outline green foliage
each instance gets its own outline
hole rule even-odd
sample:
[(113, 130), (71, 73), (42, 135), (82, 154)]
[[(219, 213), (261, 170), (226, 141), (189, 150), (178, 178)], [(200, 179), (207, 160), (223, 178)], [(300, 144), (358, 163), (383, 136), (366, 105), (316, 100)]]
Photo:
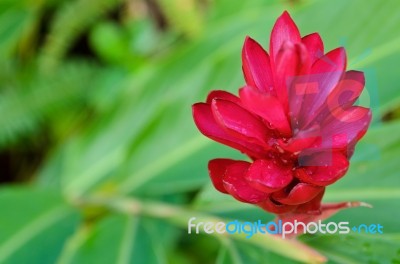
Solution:
[[(44, 135), (49, 145), (43, 146), (44, 157), (35, 168), (22, 172), (29, 181), (15, 186), (9, 184), (0, 188), (0, 263), (231, 263), (315, 263), (327, 256), (329, 263), (399, 263), (399, 213), (396, 209), (400, 198), (398, 174), (400, 149), (399, 121), (382, 122), (382, 117), (399, 108), (400, 98), (397, 65), (400, 54), (400, 6), (396, 0), (384, 1), (230, 1), (161, 0), (152, 2), (169, 22), (164, 32), (157, 28), (146, 1), (90, 0), (59, 1), (53, 0), (29, 1), (0, 1), (0, 148), (3, 153), (30, 147), (25, 142), (35, 142)], [(375, 123), (356, 150), (349, 173), (340, 181), (328, 188), (325, 201), (361, 200), (373, 205), (374, 209), (362, 208), (348, 209), (331, 218), (335, 221), (384, 225), (384, 235), (350, 235), (345, 237), (330, 235), (304, 236), (298, 240), (282, 240), (272, 236), (259, 236), (248, 240), (241, 236), (187, 235), (187, 224), (189, 217), (216, 221), (234, 219), (249, 221), (256, 219), (270, 220), (274, 216), (214, 191), (209, 181), (206, 164), (208, 160), (218, 157), (243, 158), (242, 154), (203, 138), (194, 127), (191, 115), (191, 103), (203, 100), (210, 89), (224, 89), (235, 92), (242, 84), (240, 53), (244, 37), (249, 34), (267, 47), (268, 34), (277, 16), (285, 9), (289, 9), (304, 34), (320, 31), (328, 50), (342, 44), (347, 48), (350, 69), (366, 70), (367, 90), (362, 100), (372, 106)]]
[(29, 188), (21, 188), (10, 187), (6, 188), (1, 188), (0, 197), (0, 202), (2, 210), (2, 216), (0, 222), (0, 263), (25, 263), (28, 261), (31, 263), (54, 263), (58, 258), (63, 249), (63, 245), (67, 239), (79, 223), (79, 215), (76, 209), (66, 203), (59, 193), (53, 192), (49, 190), (33, 190)]
[(51, 25), (50, 31), (46, 38), (46, 41), (41, 52), (41, 63), (44, 68), (48, 70), (57, 65), (59, 60), (63, 57), (68, 50), (71, 44), (91, 25), (108, 12), (117, 6), (122, 1), (116, 0), (99, 0), (95, 1), (79, 0), (74, 0), (74, 1), (63, 4), (57, 11)]

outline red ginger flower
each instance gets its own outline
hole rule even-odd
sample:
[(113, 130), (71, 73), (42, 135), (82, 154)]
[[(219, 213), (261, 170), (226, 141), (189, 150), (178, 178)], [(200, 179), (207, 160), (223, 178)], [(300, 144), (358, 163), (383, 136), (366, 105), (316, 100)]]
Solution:
[(198, 129), (207, 137), (236, 149), (247, 155), (253, 162), (224, 159), (215, 159), (210, 161), (208, 167), (212, 183), (218, 191), (229, 194), (238, 200), (247, 203), (255, 204), (287, 221), (298, 220), (311, 221), (316, 216), (323, 219), (342, 208), (357, 205), (352, 203), (320, 205), (326, 187), (340, 179), (348, 170), (350, 157), (353, 153), (355, 145), (365, 133), (371, 120), (371, 109), (353, 105), (363, 90), (365, 82), (363, 73), (356, 71), (346, 71), (346, 53), (342, 47), (324, 53), (323, 43), (318, 33), (314, 33), (301, 37), (298, 29), (288, 13), (284, 12), (277, 20), (271, 33), (269, 54), (254, 40), (247, 36), (242, 53), (242, 66), (246, 84), (239, 92), (239, 97), (225, 91), (217, 90), (211, 91), (205, 103), (197, 103), (193, 105), (193, 116)]

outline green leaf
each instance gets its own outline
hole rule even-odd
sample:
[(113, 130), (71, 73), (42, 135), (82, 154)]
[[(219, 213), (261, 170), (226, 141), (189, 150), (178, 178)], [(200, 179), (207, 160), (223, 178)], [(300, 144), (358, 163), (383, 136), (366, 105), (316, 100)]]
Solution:
[(35, 18), (34, 13), (33, 7), (30, 7), (25, 4), (8, 3), (0, 3), (0, 44), (0, 58), (4, 59), (9, 57), (15, 50), (18, 43), (25, 32), (33, 23), (32, 23)]
[[(130, 215), (140, 215), (148, 217), (155, 218), (177, 225), (187, 231), (189, 218), (196, 217), (195, 222), (211, 222), (216, 223), (222, 221), (226, 223), (230, 221), (229, 219), (222, 219), (210, 214), (206, 214), (199, 211), (195, 211), (179, 206), (172, 205), (160, 202), (143, 201), (129, 198), (116, 198), (114, 199), (105, 199), (83, 200), (83, 204), (89, 205), (91, 204), (99, 206), (100, 205), (113, 211), (121, 212)], [(268, 234), (255, 233), (249, 240), (244, 233), (235, 233), (228, 236), (232, 239), (246, 243), (262, 249), (267, 250), (294, 260), (316, 263), (323, 262), (325, 258), (312, 249), (302, 244), (295, 240), (286, 240), (279, 237)], [(225, 234), (221, 234), (214, 232), (211, 235), (223, 241), (227, 238)], [(197, 236), (196, 232), (193, 230), (192, 235)], [(203, 232), (200, 228), (198, 232)], [(72, 244), (78, 244), (76, 242)]]
[(304, 241), (315, 248), (322, 253), (329, 257), (330, 261), (327, 263), (335, 263), (362, 264), (366, 263), (375, 264), (389, 264), (400, 263), (400, 237), (398, 234), (394, 235), (381, 235), (377, 234), (373, 235), (349, 234), (347, 235), (311, 236), (304, 237)]
[(273, 263), (288, 264), (303, 263), (292, 259), (288, 259), (270, 252), (266, 252), (266, 251), (258, 247), (246, 243), (228, 240), (221, 246), (216, 262), (218, 264), (227, 264), (231, 263), (235, 264), (258, 263)]
[[(4, 147), (13, 142), (28, 135), (34, 135), (39, 130), (44, 121), (51, 122), (54, 127), (58, 124), (64, 124), (64, 111), (70, 113), (75, 113), (87, 100), (86, 95), (93, 91), (87, 89), (90, 78), (99, 73), (98, 69), (85, 62), (74, 62), (72, 63), (65, 63), (56, 71), (50, 76), (39, 73), (36, 69), (29, 68), (25, 70), (21, 70), (14, 64), (9, 64), (5, 75), (3, 81), (0, 85), (2, 92), (0, 98), (0, 112), (7, 113), (0, 116), (0, 147)], [(70, 129), (71, 124), (69, 122), (66, 127)]]
[(54, 263), (62, 249), (64, 243), (67, 238), (73, 231), (79, 218), (78, 214), (74, 209), (67, 205), (63, 199), (57, 194), (50, 191), (39, 190), (27, 188), (5, 187), (0, 189), (0, 206), (3, 215), (0, 219), (0, 262), (13, 264), (18, 263)]
[[(102, 17), (107, 10), (111, 10), (120, 3), (120, 0), (102, 0), (94, 2), (81, 0), (77, 0), (73, 1), (69, 1), (63, 4), (61, 8), (57, 9), (57, 13), (51, 24), (51, 28), (45, 44), (41, 52), (41, 66), (46, 70), (50, 70), (57, 65), (77, 38), (91, 25)], [(72, 16), (75, 19), (71, 19)]]
[(157, 220), (128, 215), (120, 215), (114, 214), (92, 224), (86, 226), (82, 226), (69, 240), (57, 263), (59, 264), (78, 263), (114, 263), (118, 264), (141, 263), (167, 263), (167, 249), (170, 249), (175, 238), (175, 229)]

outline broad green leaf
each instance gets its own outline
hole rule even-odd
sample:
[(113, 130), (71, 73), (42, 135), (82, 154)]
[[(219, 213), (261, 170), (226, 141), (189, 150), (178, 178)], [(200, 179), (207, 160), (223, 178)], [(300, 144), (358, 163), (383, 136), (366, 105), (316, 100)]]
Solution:
[(167, 263), (167, 250), (171, 250), (176, 236), (176, 230), (162, 222), (151, 219), (134, 216), (113, 214), (100, 220), (95, 223), (80, 227), (72, 237), (68, 241), (57, 263), (59, 264), (80, 263), (114, 263), (119, 264), (142, 263)]
[[(100, 19), (106, 10), (110, 10), (119, 4), (120, 0), (102, 0), (95, 3), (94, 2), (79, 0), (69, 1), (63, 4), (61, 8), (57, 9), (56, 15), (51, 24), (50, 32), (46, 38), (46, 42), (41, 52), (41, 65), (45, 71), (51, 71), (60, 61), (74, 42), (82, 33), (86, 29), (96, 21)], [(74, 20), (70, 18), (74, 16)]]
[(3, 2), (4, 3), (0, 3), (0, 43), (0, 58), (4, 59), (9, 58), (13, 51), (15, 53), (15, 48), (28, 28), (34, 25), (35, 14), (34, 13), (34, 7), (29, 7), (28, 5), (19, 3), (20, 4)]
[(2, 211), (2, 215), (0, 219), (0, 262), (5, 264), (26, 263), (54, 263), (62, 249), (67, 238), (73, 231), (77, 224), (79, 217), (78, 213), (72, 208), (61, 198), (59, 194), (48, 191), (17, 187), (4, 187), (0, 189), (0, 207)]
[(400, 238), (399, 234), (393, 235), (349, 234), (347, 235), (314, 236), (316, 237), (307, 236), (303, 239), (307, 244), (311, 245), (322, 253), (329, 257), (329, 263), (336, 263), (361, 264), (365, 263), (378, 264), (392, 264), (400, 262)]
[[(216, 216), (198, 211), (191, 210), (183, 207), (159, 202), (147, 201), (143, 201), (130, 198), (114, 198), (116, 199), (86, 201), (87, 205), (92, 203), (96, 205), (101, 205), (113, 211), (119, 212), (130, 215), (142, 215), (148, 217), (156, 218), (175, 225), (182, 228), (188, 232), (188, 220), (195, 216), (195, 222), (211, 222), (216, 223), (222, 221), (226, 223), (230, 221), (230, 219), (214, 217)], [(324, 257), (305, 245), (295, 240), (286, 240), (279, 237), (268, 234), (262, 234), (256, 233), (249, 240), (244, 233), (234, 233), (229, 236), (229, 238), (275, 253), (297, 261), (318, 263), (324, 261)], [(221, 234), (214, 232), (209, 234), (223, 241), (227, 238), (226, 234)], [(196, 228), (192, 233), (194, 237), (198, 235)], [(80, 244), (75, 241), (72, 245)], [(199, 233), (204, 233), (200, 228)], [(74, 254), (66, 254), (69, 256)]]
[(221, 246), (216, 262), (218, 264), (235, 264), (258, 263), (273, 263), (288, 264), (303, 263), (294, 260), (288, 259), (270, 252), (266, 252), (260, 248), (241, 242), (228, 240)]

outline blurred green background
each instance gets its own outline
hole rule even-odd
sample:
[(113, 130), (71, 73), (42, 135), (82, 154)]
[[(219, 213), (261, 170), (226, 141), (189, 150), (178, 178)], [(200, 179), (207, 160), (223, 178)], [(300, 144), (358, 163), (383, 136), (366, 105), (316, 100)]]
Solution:
[[(396, 0), (280, 1), (196, 0), (0, 0), (0, 263), (20, 264), (73, 263), (281, 263), (316, 262), (321, 259), (317, 252), (327, 257), (330, 263), (400, 263), (400, 177), (399, 173), (400, 139), (400, 87), (399, 76), (400, 46), (400, 2)], [(359, 143), (348, 174), (339, 182), (328, 188), (324, 201), (363, 201), (372, 204), (374, 208), (357, 208), (345, 210), (332, 217), (331, 221), (348, 221), (352, 224), (382, 224), (385, 234), (307, 235), (299, 237), (301, 243), (267, 236), (249, 239), (239, 236), (187, 235), (187, 222), (190, 217), (215, 220), (239, 219), (243, 221), (270, 220), (273, 216), (253, 206), (240, 203), (212, 189), (207, 170), (207, 160), (218, 157), (243, 158), (241, 154), (205, 138), (196, 130), (191, 117), (191, 103), (204, 100), (211, 89), (224, 89), (235, 93), (244, 82), (241, 71), (241, 49), (245, 36), (250, 35), (268, 48), (269, 33), (275, 20), (285, 9), (289, 10), (304, 35), (317, 31), (322, 35), (327, 50), (345, 45), (349, 59), (349, 69), (366, 71), (367, 87), (360, 102), (373, 108), (374, 122), (364, 139)]]

